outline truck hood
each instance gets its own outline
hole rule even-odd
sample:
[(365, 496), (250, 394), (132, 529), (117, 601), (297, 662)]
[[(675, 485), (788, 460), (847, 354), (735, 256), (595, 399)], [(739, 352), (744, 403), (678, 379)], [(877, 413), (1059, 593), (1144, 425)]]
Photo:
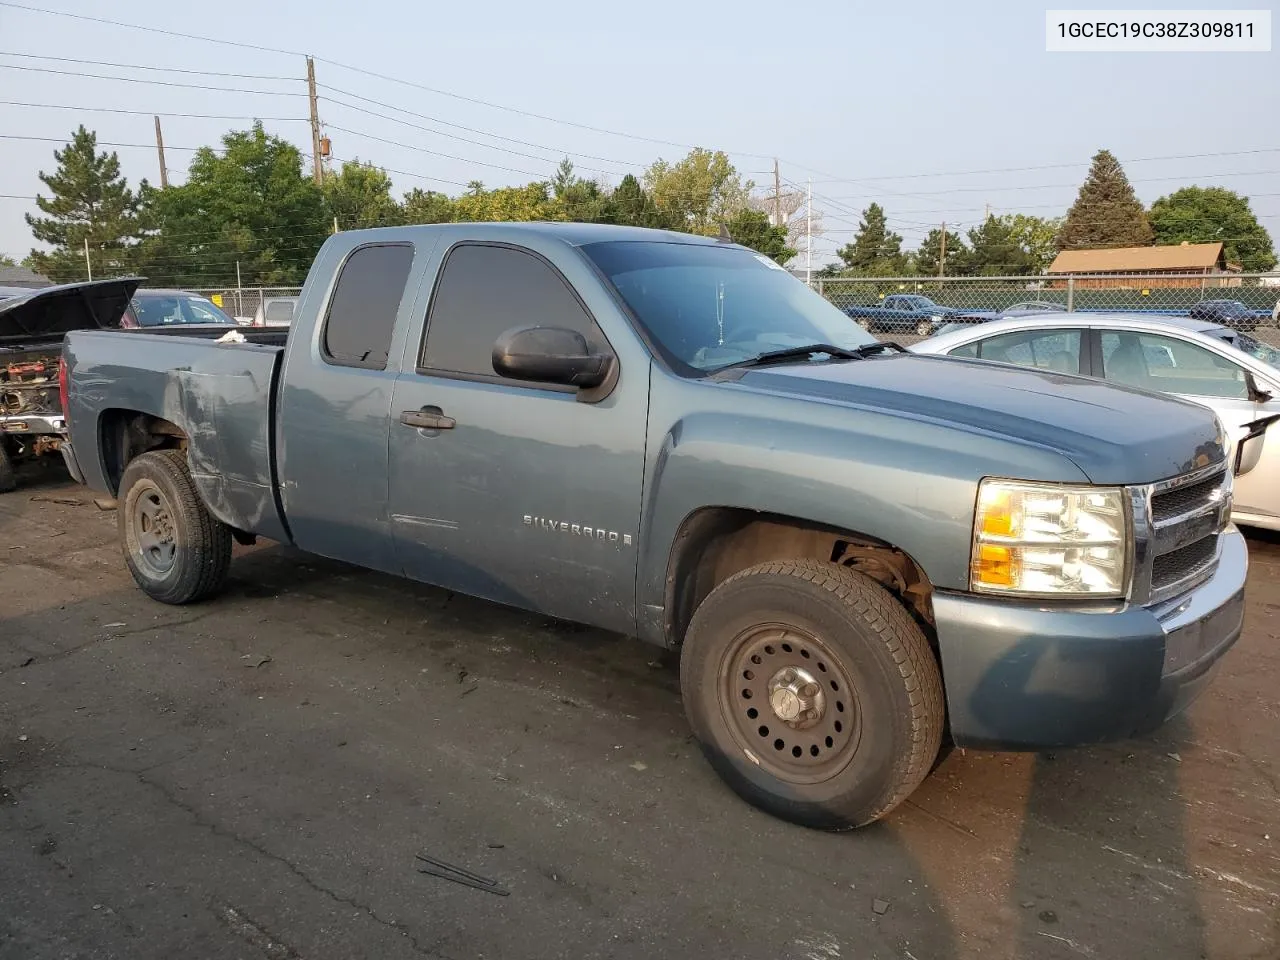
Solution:
[(1189, 402), (1110, 384), (1095, 379), (977, 361), (906, 354), (895, 354), (861, 361), (799, 364), (746, 370), (739, 383), (750, 388), (820, 400), (941, 423), (1055, 451), (1068, 458), (1096, 484), (1139, 484), (1174, 476), (1226, 458), (1214, 412)]
[(68, 284), (34, 289), (24, 294), (0, 301), (0, 344), (26, 343), (31, 341), (60, 339), (68, 331), (118, 327), (131, 298), (143, 279), (138, 277), (124, 278)]

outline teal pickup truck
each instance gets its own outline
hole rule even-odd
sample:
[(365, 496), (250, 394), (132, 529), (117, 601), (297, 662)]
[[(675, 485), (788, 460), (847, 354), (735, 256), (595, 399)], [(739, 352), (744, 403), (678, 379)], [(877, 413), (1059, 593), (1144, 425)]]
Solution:
[(61, 447), (71, 471), (94, 489), (117, 498), (122, 559), (143, 591), (164, 604), (211, 599), (228, 578), (232, 542), (264, 537), (332, 558), (679, 649), (684, 709), (709, 762), (741, 796), (780, 817), (826, 829), (865, 825), (893, 810), (927, 776), (943, 745), (1026, 750), (1096, 742), (1153, 729), (1199, 694), (1241, 631), (1248, 551), (1230, 519), (1233, 483), (1220, 422), (1204, 407), (1076, 376), (914, 354), (877, 341), (770, 259), (727, 241), (632, 228), (560, 223), (431, 225), (336, 233), (320, 249), (289, 328), (233, 331), (218, 342), (174, 331), (84, 331), (67, 336), (60, 378), (71, 441)]

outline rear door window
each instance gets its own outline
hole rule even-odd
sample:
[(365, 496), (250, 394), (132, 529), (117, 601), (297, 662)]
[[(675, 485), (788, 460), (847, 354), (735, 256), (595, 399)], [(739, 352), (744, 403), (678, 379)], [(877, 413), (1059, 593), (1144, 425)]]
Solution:
[(1103, 331), (1101, 336), (1104, 376), (1108, 380), (1151, 391), (1205, 397), (1247, 399), (1249, 395), (1248, 378), (1241, 366), (1205, 347), (1173, 337), (1118, 331)]
[(330, 363), (381, 370), (386, 367), (396, 318), (406, 287), (413, 258), (413, 247), (408, 244), (382, 244), (357, 248), (347, 259), (343, 265), (326, 314), (322, 343), (325, 359)]
[(979, 342), (977, 355), (984, 360), (1017, 364), (1060, 373), (1080, 374), (1081, 329), (1057, 329), (1016, 332), (1001, 335)]

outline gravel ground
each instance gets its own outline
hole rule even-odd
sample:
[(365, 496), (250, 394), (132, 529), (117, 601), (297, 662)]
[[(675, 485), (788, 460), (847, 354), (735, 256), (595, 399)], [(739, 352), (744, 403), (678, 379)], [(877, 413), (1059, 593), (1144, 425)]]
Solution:
[[(220, 600), (194, 608), (166, 608), (144, 599), (122, 568), (113, 519), (51, 469), (0, 502), (0, 958), (14, 958), (450, 958), (597, 957), (816, 958), (1272, 958), (1280, 956), (1280, 746), (1277, 736), (1280, 539), (1253, 537), (1247, 630), (1211, 688), (1186, 714), (1149, 739), (1039, 756), (955, 752), (888, 821), (854, 834), (828, 835), (786, 825), (745, 807), (718, 782), (689, 739), (670, 658), (633, 640), (562, 624), (270, 546), (238, 549), (231, 588)], [(417, 873), (414, 854), (424, 853), (498, 880), (508, 897)]]

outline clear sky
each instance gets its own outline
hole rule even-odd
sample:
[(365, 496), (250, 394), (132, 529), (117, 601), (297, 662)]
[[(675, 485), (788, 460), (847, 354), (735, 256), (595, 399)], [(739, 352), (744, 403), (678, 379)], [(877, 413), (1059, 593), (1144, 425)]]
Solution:
[[(129, 181), (158, 180), (152, 113), (272, 117), (265, 127), (308, 149), (307, 104), (302, 52), (317, 56), (322, 115), (336, 157), (369, 160), (390, 169), (398, 193), (417, 186), (455, 192), (473, 178), (492, 186), (548, 176), (566, 153), (586, 176), (603, 171), (612, 182), (660, 157), (676, 160), (691, 144), (730, 151), (738, 168), (764, 183), (777, 155), (785, 179), (812, 187), (826, 230), (814, 266), (853, 235), (859, 210), (876, 199), (911, 248), (939, 221), (966, 228), (981, 220), (987, 203), (994, 212), (1064, 213), (1098, 147), (1117, 154), (1144, 202), (1187, 184), (1222, 185), (1252, 197), (1254, 209), (1280, 245), (1280, 54), (1049, 54), (1044, 51), (1044, 5), (1024, 2), (778, 2), (669, 0), (614, 4), (563, 0), (551, 5), (499, 0), (447, 3), (226, 0), (197, 6), (150, 0), (20, 0), (21, 4), (298, 52), (273, 53), (114, 27), (0, 5), (0, 100), (72, 107), (64, 110), (0, 103), (0, 195), (0, 226), (0, 252), (23, 257), (33, 244), (22, 216), (42, 186), (36, 174), (54, 167), (52, 152), (80, 122), (117, 148)], [(167, 117), (162, 119), (172, 181), (181, 183), (191, 151), (250, 121)], [(297, 79), (269, 80), (162, 73), (18, 57), (14, 53)], [(191, 83), (195, 89), (37, 72), (31, 68)], [(459, 95), (417, 89), (338, 67), (331, 60)], [(381, 101), (434, 119), (399, 115), (350, 95)], [(369, 110), (436, 130), (430, 132), (370, 115)], [(1220, 6), (1273, 9), (1276, 0)], [(208, 88), (280, 91), (273, 96)], [(89, 111), (90, 107), (142, 111), (138, 114)], [(595, 133), (582, 125), (628, 134)]]

